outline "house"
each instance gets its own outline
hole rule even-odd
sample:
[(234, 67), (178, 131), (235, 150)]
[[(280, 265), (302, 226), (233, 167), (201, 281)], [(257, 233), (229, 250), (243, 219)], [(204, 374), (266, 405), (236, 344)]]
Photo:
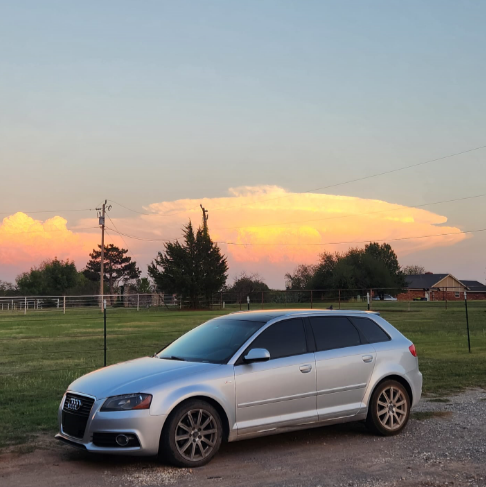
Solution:
[(405, 276), (407, 292), (401, 293), (397, 296), (398, 300), (405, 301), (416, 299), (421, 299), (429, 301), (460, 300), (464, 300), (464, 294), (466, 291), (468, 300), (486, 300), (486, 286), (478, 281), (468, 280), (460, 280), (449, 274), (443, 274), (425, 273), (425, 274)]

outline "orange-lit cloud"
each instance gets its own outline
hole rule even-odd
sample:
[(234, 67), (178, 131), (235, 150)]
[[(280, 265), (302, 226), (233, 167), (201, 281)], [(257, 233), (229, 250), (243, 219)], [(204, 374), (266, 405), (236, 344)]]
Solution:
[[(300, 263), (314, 263), (322, 251), (342, 251), (352, 247), (363, 246), (366, 241), (389, 241), (400, 257), (419, 251), (453, 245), (471, 236), (460, 234), (418, 239), (408, 239), (417, 236), (461, 232), (459, 228), (446, 225), (447, 218), (431, 211), (392, 204), (384, 201), (343, 196), (305, 193), (290, 193), (274, 185), (230, 189), (229, 196), (218, 198), (186, 199), (151, 204), (145, 208), (147, 214), (128, 218), (116, 218), (116, 205), (110, 213), (112, 221), (107, 220), (107, 241), (128, 247), (143, 272), (158, 250), (163, 250), (163, 239), (180, 238), (182, 226), (190, 219), (197, 226), (201, 220), (200, 203), (209, 211), (209, 228), (213, 239), (221, 243), (222, 250), (228, 256), (231, 276), (243, 270), (256, 271), (263, 275), (282, 276)], [(66, 229), (66, 219), (55, 217), (41, 223), (20, 212), (6, 219), (0, 227), (0, 264), (11, 262), (34, 265), (44, 258), (58, 257), (75, 259), (79, 269), (84, 265), (92, 248), (99, 243), (99, 233), (80, 233), (81, 228), (98, 226), (95, 219), (82, 220), (71, 230)], [(127, 236), (121, 237), (116, 234), (114, 224), (120, 232), (142, 239), (132, 239)]]
[(89, 253), (99, 242), (99, 236), (87, 233), (76, 233), (67, 229), (65, 219), (58, 216), (43, 221), (35, 220), (21, 211), (4, 219), (0, 226), (0, 265), (15, 267), (19, 270), (27, 270), (32, 266), (37, 265), (44, 260), (55, 257), (85, 262)]
[(239, 245), (221, 245), (235, 262), (261, 262), (297, 264), (314, 262), (321, 251), (345, 250), (350, 247), (363, 245), (355, 242), (375, 240), (388, 240), (400, 255), (434, 247), (452, 245), (466, 238), (464, 234), (452, 235), (423, 239), (395, 240), (418, 236), (460, 232), (459, 228), (445, 225), (447, 218), (430, 211), (393, 204), (383, 201), (343, 196), (305, 193), (288, 193), (283, 189), (275, 186), (231, 188), (229, 198), (206, 198), (199, 200), (181, 200), (150, 205), (147, 210), (155, 214), (140, 219), (153, 228), (152, 234), (174, 236), (174, 230), (189, 218), (198, 223), (201, 217), (200, 203), (209, 210), (211, 234), (215, 240), (234, 243)]

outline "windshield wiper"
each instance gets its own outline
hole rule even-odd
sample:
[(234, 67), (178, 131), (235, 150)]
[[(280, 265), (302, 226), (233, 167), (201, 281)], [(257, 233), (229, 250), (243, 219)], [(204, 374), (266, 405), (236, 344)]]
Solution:
[(166, 357), (162, 356), (161, 359), (172, 360), (183, 361), (187, 361), (184, 358), (176, 356), (170, 356)]

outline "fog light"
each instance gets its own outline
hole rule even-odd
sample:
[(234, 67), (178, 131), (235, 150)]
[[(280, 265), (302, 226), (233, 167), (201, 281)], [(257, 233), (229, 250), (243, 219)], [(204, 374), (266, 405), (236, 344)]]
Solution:
[(124, 447), (128, 445), (130, 439), (129, 438), (129, 437), (123, 434), (121, 434), (116, 437), (116, 442), (119, 446)]

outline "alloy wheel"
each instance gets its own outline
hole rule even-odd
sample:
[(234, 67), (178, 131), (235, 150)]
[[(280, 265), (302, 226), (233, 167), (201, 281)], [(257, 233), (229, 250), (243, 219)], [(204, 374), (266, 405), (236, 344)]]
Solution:
[(401, 390), (396, 387), (390, 386), (382, 390), (377, 402), (377, 416), (381, 424), (386, 430), (391, 431), (399, 429), (407, 418), (408, 408), (407, 400)]
[(206, 458), (213, 450), (217, 439), (218, 427), (216, 422), (211, 414), (203, 409), (189, 410), (180, 420), (175, 430), (175, 444), (180, 455), (191, 462), (196, 462)]

